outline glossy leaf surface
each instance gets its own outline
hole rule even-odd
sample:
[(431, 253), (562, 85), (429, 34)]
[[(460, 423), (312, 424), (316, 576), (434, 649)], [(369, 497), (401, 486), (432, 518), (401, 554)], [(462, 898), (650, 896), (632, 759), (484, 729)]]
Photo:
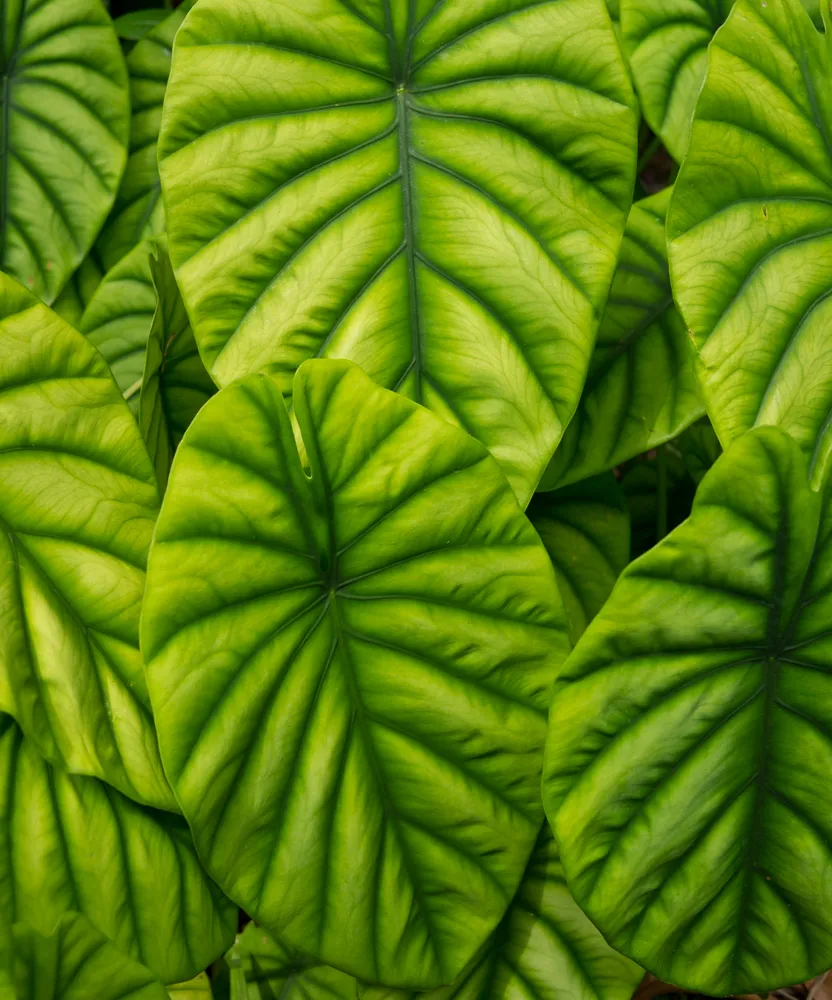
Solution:
[(552, 559), (570, 627), (570, 638), (574, 644), (607, 599), (617, 578), (630, 559), (630, 519), (626, 500), (613, 474), (609, 473), (552, 492), (535, 494), (526, 512)]
[(548, 490), (599, 474), (672, 438), (704, 412), (694, 373), (694, 352), (683, 322), (672, 300), (665, 242), (665, 219), (671, 188), (637, 202), (630, 211), (620, 258), (579, 406), (538, 488)]
[(204, 368), (174, 277), (167, 253), (160, 249), (157, 258), (151, 258), (150, 265), (157, 303), (149, 337), (139, 405), (139, 425), (155, 467), (159, 487), (164, 491), (174, 453), (185, 431), (201, 407), (216, 391), (216, 387)]
[(522, 875), (539, 827), (539, 770), (549, 686), (568, 647), (564, 614), (549, 558), (495, 463), (481, 444), (402, 396), (382, 390), (349, 361), (314, 361), (304, 366), (295, 380), (294, 403), (311, 479), (304, 473), (278, 383), (262, 374), (229, 386), (207, 403), (187, 432), (176, 456), (154, 541), (143, 615), (143, 649), (166, 768), (208, 871), (252, 917), (304, 953), (369, 981), (429, 987), (452, 981), (501, 917)]
[(162, 15), (164, 19), (155, 25), (133, 48), (127, 57), (132, 114), (130, 131), (129, 154), (125, 171), (112, 212), (95, 245), (107, 270), (112, 268), (142, 240), (164, 233), (165, 224), (157, 160), (157, 146), (164, 96), (170, 71), (173, 40), (186, 14), (182, 8), (172, 12), (150, 10), (136, 13)]
[(678, 179), (667, 223), (674, 293), (698, 349), (698, 373), (711, 421), (724, 445), (753, 425), (777, 424), (793, 435), (810, 457), (811, 480), (817, 487), (824, 475), (832, 448), (832, 359), (828, 331), (832, 316), (832, 85), (832, 31), (825, 5), (826, 33), (819, 33), (797, 0), (780, 0), (767, 4), (740, 0), (711, 46), (707, 79), (697, 106), (690, 151)]
[(160, 763), (138, 642), (138, 622), (145, 576), (144, 568), (158, 504), (154, 473), (138, 430), (103, 361), (83, 337), (10, 278), (0, 274), (0, 709), (13, 715), (46, 758), (70, 771), (98, 776), (136, 799), (165, 808), (176, 808)]
[[(567, 887), (551, 831), (547, 826), (542, 831), (518, 892), (497, 931), (455, 984), (422, 995), (425, 1000), (506, 1000), (513, 997), (523, 997), (527, 1000), (559, 1000), (563, 997), (592, 997), (596, 1000), (629, 1000), (644, 973), (637, 965), (611, 949), (573, 900)], [(359, 990), (360, 1000), (406, 1000), (420, 995), (372, 987)]]
[(755, 993), (809, 979), (832, 965), (832, 930), (817, 916), (832, 905), (832, 886), (822, 874), (832, 865), (829, 776), (832, 763), (832, 657), (828, 630), (832, 607), (832, 505), (808, 486), (806, 459), (792, 439), (778, 428), (759, 428), (738, 440), (702, 480), (690, 518), (655, 548), (624, 571), (607, 604), (587, 630), (561, 672), (552, 696), (543, 791), (572, 892), (610, 943), (664, 980), (711, 995)]
[(0, 920), (24, 923), (47, 934), (66, 911), (82, 912), (125, 953), (147, 965), (164, 983), (185, 980), (201, 971), (227, 947), (236, 929), (237, 911), (205, 874), (198, 862), (187, 827), (183, 819), (138, 805), (97, 779), (67, 775), (48, 766), (8, 715), (0, 717)]
[(146, 349), (156, 305), (156, 297), (150, 269), (150, 258), (155, 246), (151, 240), (139, 244), (111, 270), (104, 277), (84, 311), (79, 328), (87, 339), (105, 358), (119, 387), (129, 400), (131, 410), (137, 413), (139, 402), (139, 391), (145, 363)]
[(48, 302), (52, 302), (86, 255), (112, 205), (125, 165), (130, 110), (124, 61), (116, 34), (99, 0), (13, 0), (0, 8), (0, 57), (4, 82), (0, 136), (0, 267)]
[(381, 384), (423, 403), (484, 441), (504, 469), (522, 503), (526, 503), (576, 406), (617, 255), (634, 179), (636, 114), (629, 79), (602, 0), (369, 0), (360, 5), (338, 0), (262, 0), (230, 6), (223, 0), (201, 0), (179, 32), (159, 150), (172, 260), (206, 365), (220, 386), (258, 369), (273, 373), (287, 396), (300, 362), (315, 356), (350, 358)]
[(149, 970), (122, 952), (80, 914), (72, 913), (64, 916), (52, 934), (45, 937), (23, 924), (16, 925), (12, 930), (10, 978), (13, 984), (12, 1000), (138, 1000), (168, 1000), (165, 989)]

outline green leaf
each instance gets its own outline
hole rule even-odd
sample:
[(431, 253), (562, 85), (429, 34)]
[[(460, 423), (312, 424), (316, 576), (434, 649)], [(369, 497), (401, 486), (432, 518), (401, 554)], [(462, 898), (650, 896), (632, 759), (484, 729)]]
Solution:
[(296, 953), (269, 935), (261, 928), (252, 923), (246, 927), (227, 957), (231, 970), (231, 1000), (355, 1000), (357, 987), (355, 979), (332, 968), (311, 964)]
[(570, 639), (574, 644), (608, 598), (616, 579), (630, 560), (630, 518), (626, 500), (613, 474), (608, 473), (553, 492), (536, 494), (531, 501), (527, 513), (551, 557), (570, 626)]
[(812, 484), (822, 482), (832, 449), (832, 369), (827, 359), (827, 333), (832, 317), (832, 101), (832, 27), (826, 10), (827, 33), (819, 34), (797, 0), (781, 0), (767, 4), (740, 0), (711, 46), (708, 75), (697, 106), (689, 153), (678, 180), (668, 219), (671, 271), (676, 298), (698, 349), (697, 369), (711, 420), (723, 445), (754, 425), (777, 424), (792, 434), (809, 455)]
[(177, 808), (161, 767), (138, 640), (138, 622), (145, 575), (144, 567), (158, 505), (155, 478), (141, 436), (100, 355), (80, 335), (12, 279), (0, 273), (0, 710), (12, 714), (47, 759), (68, 771), (99, 776), (132, 797), (163, 808)]
[(65, 911), (81, 911), (125, 953), (135, 956), (164, 982), (177, 982), (197, 974), (228, 946), (236, 930), (237, 908), (224, 897), (200, 867), (186, 824), (181, 818), (139, 806), (97, 779), (67, 775), (48, 766), (9, 716), (0, 715), (0, 921), (21, 922), (48, 934)]
[(514, 996), (534, 1000), (552, 1000), (558, 996), (592, 997), (596, 1000), (630, 1000), (644, 973), (638, 966), (611, 948), (573, 900), (567, 887), (557, 849), (549, 828), (545, 824), (518, 891), (497, 931), (455, 984), (423, 994), (390, 991), (380, 987), (359, 988), (359, 1000), (418, 1000), (504, 1000)]
[(131, 11), (115, 19), (113, 23), (119, 37), (129, 41), (139, 41), (152, 32), (164, 20), (168, 17), (170, 12), (162, 8), (151, 8), (142, 10)]
[(538, 488), (545, 491), (598, 474), (672, 439), (704, 412), (693, 369), (694, 353), (685, 326), (673, 303), (665, 247), (665, 219), (671, 188), (636, 203), (630, 212), (620, 258), (579, 406)]
[(119, 387), (129, 400), (131, 410), (137, 413), (139, 405), (139, 390), (144, 369), (147, 344), (156, 306), (156, 297), (150, 269), (150, 258), (155, 248), (154, 241), (146, 240), (139, 244), (106, 274), (85, 309), (80, 324), (80, 330), (106, 360)]
[(77, 330), (80, 327), (84, 311), (94, 295), (104, 276), (104, 271), (94, 251), (91, 251), (71, 277), (51, 308)]
[(80, 914), (72, 913), (63, 917), (50, 936), (44, 936), (23, 924), (17, 924), (12, 931), (11, 980), (15, 986), (12, 995), (16, 1000), (139, 1000), (168, 1000), (165, 989), (147, 968), (118, 949)]
[(206, 974), (203, 972), (197, 977), (189, 981), (168, 987), (168, 997), (172, 1000), (212, 1000), (213, 996), (211, 988), (211, 984)]
[(706, 473), (711, 467), (722, 452), (717, 436), (709, 420), (705, 417), (684, 431), (674, 443), (676, 447), (682, 456), (689, 474), (695, 483), (699, 484)]
[(171, 52), (175, 36), (185, 16), (185, 11), (180, 8), (173, 12), (161, 10), (136, 12), (136, 14), (159, 14), (163, 19), (136, 44), (127, 57), (132, 112), (129, 152), (125, 173), (111, 214), (96, 244), (107, 269), (112, 268), (142, 240), (161, 235), (165, 227), (157, 158), (157, 145), (164, 97), (171, 66)]
[(777, 428), (760, 428), (740, 438), (703, 478), (689, 520), (623, 573), (607, 604), (589, 627), (556, 681), (551, 704), (543, 792), (572, 893), (609, 942), (662, 979), (709, 995), (756, 993), (806, 980), (832, 966), (832, 929), (822, 915), (832, 907), (832, 883), (821, 874), (832, 864), (832, 813), (828, 776), (832, 767), (832, 658), (828, 636), (832, 604), (832, 504), (809, 489), (806, 460), (793, 439)]
[(0, 54), (4, 77), (0, 140), (0, 266), (49, 303), (53, 301), (88, 252), (112, 205), (125, 165), (130, 112), (125, 65), (118, 40), (100, 0), (43, 0), (36, 4), (18, 0), (4, 4), (0, 13)]
[(162, 249), (150, 262), (157, 303), (149, 337), (138, 412), (139, 425), (155, 467), (157, 479), (161, 489), (165, 488), (173, 456), (186, 429), (206, 401), (217, 391), (202, 362), (174, 277), (168, 254)]
[(539, 771), (549, 687), (568, 648), (565, 620), (550, 559), (494, 462), (481, 444), (413, 402), (378, 387), (350, 362), (316, 361), (303, 365), (294, 385), (295, 408), (309, 469), (302, 468), (278, 382), (261, 374), (226, 387), (203, 408), (179, 445), (154, 539), (143, 616), (143, 649), (166, 768), (208, 871), (252, 917), (297, 949), (365, 980), (426, 988), (452, 981), (501, 917), (521, 876), (540, 826)]
[(256, 0), (246, 5), (200, 0), (178, 34), (159, 152), (173, 266), (207, 367), (220, 386), (254, 371), (268, 370), (288, 397), (296, 368), (310, 356), (347, 357), (380, 383), (422, 403), (481, 439), (500, 462), (522, 504), (526, 504), (578, 402), (632, 194), (637, 116), (627, 72), (602, 0), (459, 0), (431, 4), (421, 0), (365, 0), (360, 9), (345, 0)]

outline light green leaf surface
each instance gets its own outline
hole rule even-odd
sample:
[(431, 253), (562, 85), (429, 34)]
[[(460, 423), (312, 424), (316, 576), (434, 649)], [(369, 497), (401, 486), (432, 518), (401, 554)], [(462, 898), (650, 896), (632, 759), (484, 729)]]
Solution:
[(157, 146), (164, 97), (171, 66), (171, 55), (174, 38), (185, 16), (183, 8), (173, 12), (147, 11), (141, 13), (163, 14), (164, 19), (133, 47), (127, 58), (132, 113), (130, 134), (129, 155), (123, 179), (111, 214), (96, 244), (106, 268), (111, 269), (142, 240), (161, 235), (165, 228), (157, 158)]
[(189, 981), (171, 986), (167, 989), (169, 1000), (212, 1000), (213, 996), (210, 981), (204, 972), (197, 977)]
[(131, 411), (137, 412), (139, 404), (139, 390), (144, 368), (147, 344), (156, 306), (156, 297), (150, 269), (150, 258), (155, 248), (154, 241), (146, 240), (139, 244), (111, 270), (104, 277), (83, 313), (80, 329), (87, 339), (105, 358), (121, 391), (129, 398)]
[(23, 924), (16, 924), (12, 932), (10, 978), (13, 984), (12, 1000), (168, 1000), (165, 989), (148, 969), (122, 952), (97, 930), (80, 914), (72, 913), (65, 916), (49, 936), (42, 935)]
[(797, 0), (778, 0), (765, 6), (751, 0), (740, 0), (711, 47), (708, 74), (696, 111), (690, 151), (678, 179), (667, 223), (674, 294), (698, 349), (697, 369), (708, 411), (723, 445), (753, 425), (777, 424), (793, 435), (810, 457), (811, 478), (815, 487), (822, 481), (832, 449), (832, 349), (828, 331), (832, 316), (832, 27), (825, 7), (826, 34), (819, 34)]
[(665, 217), (671, 194), (671, 188), (635, 203), (629, 215), (621, 254), (579, 407), (538, 488), (546, 490), (594, 476), (674, 437), (704, 412), (694, 373), (694, 351), (683, 321), (673, 303), (668, 272), (665, 239)]
[(570, 638), (573, 645), (606, 601), (618, 576), (630, 559), (630, 518), (626, 500), (612, 472), (552, 492), (537, 494), (532, 498), (527, 513), (552, 559), (570, 627)]
[(80, 328), (84, 311), (94, 295), (104, 276), (104, 271), (93, 249), (73, 274), (52, 306), (54, 311), (76, 329)]
[(425, 994), (405, 993), (377, 987), (359, 988), (359, 1000), (415, 1000), (420, 996), (427, 1000), (509, 1000), (516, 997), (526, 1000), (562, 1000), (566, 998), (590, 997), (594, 1000), (630, 1000), (644, 973), (638, 966), (609, 947), (597, 930), (574, 902), (567, 888), (557, 850), (549, 828), (544, 826), (517, 894), (494, 935), (456, 983)]
[(138, 641), (138, 622), (145, 576), (144, 567), (158, 505), (155, 477), (142, 438), (103, 361), (82, 336), (10, 278), (0, 274), (0, 709), (13, 715), (46, 758), (69, 771), (101, 777), (132, 797), (163, 808), (176, 808), (160, 763)]
[(200, 867), (186, 823), (179, 817), (140, 806), (97, 779), (67, 775), (47, 765), (9, 716), (0, 715), (0, 925), (22, 922), (47, 934), (66, 911), (82, 912), (125, 953), (142, 962), (165, 983), (185, 980), (201, 971), (227, 947), (236, 930), (237, 908), (225, 898)]
[(0, 9), (0, 57), (4, 82), (0, 124), (0, 266), (47, 302), (53, 301), (89, 250), (112, 205), (125, 165), (130, 112), (125, 64), (114, 29), (99, 0), (7, 0)]
[(157, 258), (151, 258), (150, 265), (157, 303), (149, 337), (138, 412), (139, 425), (155, 467), (157, 479), (161, 489), (165, 488), (174, 453), (185, 431), (199, 410), (216, 391), (216, 387), (207, 372), (199, 354), (193, 333), (175, 281), (169, 258), (164, 249), (159, 249)]
[(270, 936), (261, 928), (252, 923), (247, 926), (228, 955), (227, 960), (230, 966), (231, 1000), (356, 1000), (357, 984), (354, 978), (331, 968), (312, 964)]
[(301, 368), (294, 387), (294, 404), (310, 471), (302, 468), (279, 385), (267, 375), (252, 376), (225, 389), (207, 403), (187, 432), (176, 456), (154, 541), (143, 613), (142, 643), (166, 768), (208, 871), (252, 917), (291, 945), (323, 962), (370, 981), (425, 988), (452, 981), (500, 919), (517, 886), (540, 827), (539, 772), (549, 687), (568, 647), (565, 618), (550, 560), (495, 462), (477, 441), (403, 397), (381, 389), (348, 361), (314, 361)]
[(710, 995), (759, 993), (806, 980), (832, 966), (832, 929), (823, 916), (832, 906), (832, 815), (829, 776), (832, 765), (832, 573), (832, 505), (808, 487), (806, 460), (793, 440), (778, 428), (759, 428), (739, 439), (703, 478), (690, 518), (655, 548), (624, 571), (607, 604), (586, 631), (559, 676), (552, 696), (543, 791), (573, 895), (611, 944), (666, 981)]
[(159, 150), (172, 260), (207, 368), (220, 386), (253, 371), (269, 370), (288, 397), (296, 368), (309, 357), (348, 357), (378, 382), (421, 402), (482, 440), (501, 464), (522, 504), (527, 503), (578, 401), (631, 198), (635, 161), (636, 112), (628, 75), (602, 0), (364, 0), (260, 0), (230, 5), (224, 0), (200, 0), (178, 34)]

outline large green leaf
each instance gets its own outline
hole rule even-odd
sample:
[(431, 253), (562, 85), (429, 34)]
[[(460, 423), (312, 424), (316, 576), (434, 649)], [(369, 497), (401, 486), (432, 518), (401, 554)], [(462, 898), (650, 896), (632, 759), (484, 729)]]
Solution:
[(558, 678), (552, 697), (543, 796), (573, 894), (610, 943), (667, 981), (711, 995), (755, 993), (809, 979), (832, 965), (832, 929), (825, 915), (832, 905), (832, 813), (829, 776), (832, 771), (832, 573), (832, 505), (808, 487), (806, 459), (794, 441), (778, 428), (759, 428), (740, 438), (703, 478), (689, 520), (623, 573), (608, 603), (587, 630)]
[(24, 924), (15, 925), (12, 932), (10, 968), (8, 972), (12, 985), (11, 1000), (169, 1000), (165, 989), (149, 970), (122, 952), (97, 930), (81, 914), (71, 913), (64, 916), (50, 936), (44, 936)]
[(628, 563), (630, 556), (630, 518), (626, 500), (613, 474), (609, 473), (548, 493), (536, 494), (531, 501), (527, 513), (552, 559), (570, 627), (570, 640), (575, 643), (590, 621), (605, 603), (619, 574)]
[(224, 898), (199, 865), (186, 824), (181, 818), (139, 806), (97, 779), (67, 775), (48, 766), (9, 716), (0, 716), (0, 925), (21, 922), (48, 934), (65, 911), (80, 911), (125, 952), (149, 967), (163, 982), (177, 982), (198, 974), (228, 946), (236, 930), (237, 908)]
[(673, 304), (665, 243), (665, 217), (671, 194), (671, 188), (635, 203), (629, 215), (622, 250), (580, 404), (541, 482), (540, 489), (550, 489), (593, 476), (673, 438), (704, 412), (693, 369), (694, 353), (683, 320)]
[(155, 467), (158, 484), (164, 491), (174, 453), (185, 431), (201, 407), (216, 391), (216, 387), (205, 369), (176, 284), (168, 255), (162, 248), (156, 258), (151, 258), (150, 265), (157, 303), (148, 341), (138, 412), (139, 425)]
[(254, 375), (221, 391), (201, 411), (179, 445), (154, 539), (142, 622), (143, 648), (165, 765), (208, 871), (248, 913), (284, 940), (323, 962), (373, 982), (429, 987), (452, 981), (499, 920), (519, 881), (538, 831), (540, 762), (549, 686), (568, 647), (564, 614), (549, 558), (495, 462), (478, 442), (404, 397), (382, 390), (350, 362), (320, 360), (304, 365), (295, 380), (294, 401), (309, 469), (304, 473), (278, 383), (266, 375)]
[(130, 796), (162, 808), (176, 808), (160, 763), (138, 641), (138, 621), (145, 575), (144, 568), (158, 503), (154, 472), (138, 430), (103, 361), (82, 336), (10, 278), (0, 274), (0, 709), (13, 715), (46, 758), (65, 769), (101, 777)]
[(518, 891), (497, 931), (455, 984), (424, 994), (394, 992), (375, 987), (359, 989), (360, 1000), (417, 1000), (421, 996), (426, 1000), (507, 1000), (517, 996), (529, 1000), (558, 1000), (563, 997), (591, 997), (595, 1000), (630, 1000), (644, 973), (638, 966), (612, 949), (573, 900), (567, 887), (559, 857), (550, 829), (546, 826), (542, 831)]
[(349, 357), (380, 383), (423, 403), (484, 441), (503, 467), (522, 503), (527, 502), (577, 404), (633, 192), (636, 116), (630, 82), (602, 0), (368, 0), (256, 0), (246, 5), (200, 0), (179, 32), (159, 149), (172, 259), (203, 357), (218, 385), (260, 369), (273, 373), (287, 396), (298, 364), (312, 356)]
[(329, 967), (311, 964), (266, 933), (263, 929), (252, 923), (246, 927), (227, 957), (231, 970), (230, 1000), (356, 1000), (357, 984), (354, 978)]
[(52, 302), (86, 255), (112, 205), (125, 165), (130, 110), (125, 66), (117, 36), (99, 0), (6, 0), (0, 9), (0, 55), (3, 77), (3, 98), (0, 113), (0, 266), (45, 300)]
[(150, 258), (155, 249), (154, 241), (146, 240), (139, 244), (105, 275), (85, 309), (79, 327), (88, 340), (105, 358), (119, 387), (129, 400), (131, 409), (137, 413), (147, 345), (156, 305), (156, 297), (150, 269)]
[(777, 424), (791, 433), (809, 454), (812, 482), (820, 484), (832, 450), (832, 366), (829, 361), (828, 330), (832, 317), (832, 95), (832, 29), (828, 7), (824, 6), (827, 31), (819, 34), (797, 0), (778, 0), (764, 6), (755, 0), (740, 0), (711, 46), (707, 79), (697, 106), (689, 153), (678, 180), (668, 219), (671, 271), (676, 298), (698, 349), (698, 372), (710, 416), (723, 445), (754, 424)]
[(111, 269), (142, 240), (163, 234), (165, 225), (157, 160), (157, 146), (164, 97), (171, 66), (171, 51), (175, 35), (185, 16), (184, 9), (171, 12), (149, 10), (135, 13), (164, 15), (164, 19), (136, 44), (127, 57), (132, 109), (129, 155), (125, 172), (111, 215), (96, 245), (106, 268)]

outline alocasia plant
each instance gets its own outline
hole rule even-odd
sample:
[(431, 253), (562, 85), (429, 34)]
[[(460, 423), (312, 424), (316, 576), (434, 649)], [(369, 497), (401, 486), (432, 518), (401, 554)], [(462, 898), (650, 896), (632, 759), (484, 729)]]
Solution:
[(3, 77), (2, 122), (0, 129), (0, 267), (50, 303), (85, 257), (113, 203), (125, 164), (129, 122), (129, 98), (126, 87), (126, 67), (111, 23), (99, 0), (17, 0), (3, 4), (0, 10), (0, 57)]
[(760, 428), (743, 436), (714, 464), (699, 488), (690, 519), (623, 573), (607, 605), (590, 625), (559, 676), (551, 700), (543, 792), (572, 892), (612, 945), (671, 982), (712, 995), (755, 992), (807, 979), (832, 965), (832, 929), (820, 916), (832, 905), (832, 887), (822, 874), (832, 863), (832, 829), (828, 807), (832, 744), (832, 663), (830, 659), (832, 507), (828, 496), (809, 489), (807, 461), (796, 443), (779, 428)]
[(551, 561), (492, 458), (477, 441), (400, 395), (381, 389), (349, 361), (309, 361), (295, 377), (294, 402), (302, 453), (298, 452), (279, 383), (267, 375), (255, 375), (227, 387), (205, 405), (179, 445), (155, 535), (143, 612), (142, 646), (165, 766), (208, 872), (256, 919), (303, 952), (369, 981), (428, 988), (452, 981), (499, 920), (519, 881), (540, 827), (539, 770), (549, 686), (569, 644)]
[(207, 369), (221, 386), (259, 369), (272, 373), (288, 397), (297, 366), (313, 356), (351, 358), (379, 383), (426, 405), (482, 440), (500, 462), (522, 504), (528, 501), (577, 403), (616, 259), (634, 181), (636, 116), (631, 86), (602, 0), (431, 2), (427, 0), (258, 0), (245, 4), (199, 0), (177, 36), (159, 148), (171, 258)]
[(723, 445), (756, 424), (777, 424), (791, 433), (809, 455), (811, 481), (818, 487), (825, 475), (832, 450), (832, 375), (828, 331), (832, 316), (832, 33), (828, 4), (822, 7), (826, 31), (818, 31), (798, 0), (775, 0), (763, 6), (758, 0), (740, 0), (711, 45), (707, 78), (696, 108), (689, 152), (677, 182), (667, 222), (673, 289), (698, 351), (697, 369), (711, 420)]

